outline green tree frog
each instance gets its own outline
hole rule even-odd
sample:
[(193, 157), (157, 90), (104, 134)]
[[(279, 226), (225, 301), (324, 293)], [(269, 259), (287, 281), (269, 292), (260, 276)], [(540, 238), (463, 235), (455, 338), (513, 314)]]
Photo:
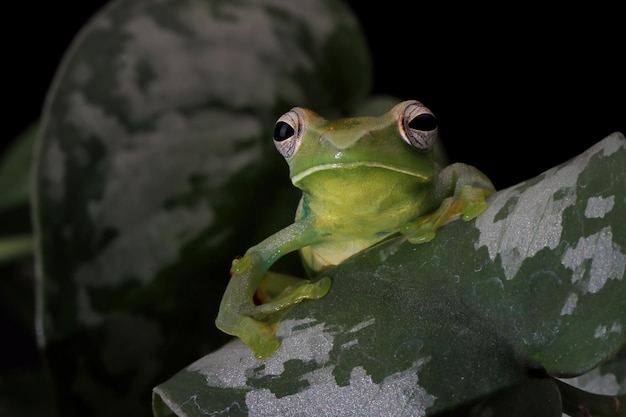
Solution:
[(473, 166), (456, 163), (441, 169), (433, 159), (432, 149), (437, 137), (437, 121), (432, 112), (417, 100), (400, 102), (382, 116), (327, 120), (308, 109), (296, 107), (281, 116), (274, 126), (274, 144), (289, 165), (291, 181), (303, 192), (294, 223), (247, 250), (243, 258), (233, 260), (230, 281), (223, 296), (216, 322), (218, 328), (243, 340), (259, 359), (271, 356), (279, 346), (275, 333), (280, 321), (291, 307), (303, 300), (323, 297), (331, 287), (330, 278), (326, 277), (313, 281), (268, 272), (274, 261), (288, 253), (299, 250), (309, 276), (314, 276), (392, 235), (404, 234), (410, 243), (424, 243), (434, 238), (437, 230), (441, 225), (455, 218), (473, 219), (486, 209), (488, 196), (495, 191), (491, 181)]

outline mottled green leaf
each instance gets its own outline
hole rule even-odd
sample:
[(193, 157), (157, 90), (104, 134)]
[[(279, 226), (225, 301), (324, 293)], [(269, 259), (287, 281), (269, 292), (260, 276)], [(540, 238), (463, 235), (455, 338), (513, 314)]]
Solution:
[[(608, 361), (589, 372), (574, 378), (564, 379), (560, 380), (574, 388), (565, 388), (564, 396), (570, 397), (566, 400), (575, 407), (583, 405), (587, 407), (593, 404), (594, 408), (591, 413), (594, 416), (601, 416), (626, 415), (626, 364), (626, 345), (620, 352)], [(621, 414), (610, 413), (616, 406), (620, 407)], [(608, 411), (604, 414), (599, 413), (604, 410)]]
[(264, 361), (255, 360), (248, 347), (236, 340), (190, 365), (154, 390), (156, 415), (198, 416), (207, 414), (250, 415), (400, 415), (413, 416), (469, 410), (480, 416), (499, 409), (499, 415), (560, 415), (560, 394), (550, 376), (582, 375), (610, 359), (626, 342), (626, 175), (626, 140), (622, 134), (613, 134), (574, 159), (548, 171), (538, 177), (492, 195), (488, 210), (472, 222), (455, 221), (442, 228), (433, 242), (415, 246), (398, 237), (364, 251), (324, 274), (334, 280), (330, 293), (320, 300), (306, 301), (291, 311), (277, 332), (283, 341), (276, 355)]
[(148, 415), (150, 388), (194, 358), (220, 345), (225, 339), (212, 324), (233, 257), (292, 218), (298, 194), (282, 192), (289, 184), (285, 165), (273, 147), (270, 132), (277, 116), (294, 105), (307, 105), (329, 115), (347, 112), (369, 92), (369, 56), (357, 24), (349, 10), (338, 0), (269, 1), (170, 0), (155, 2), (125, 0), (111, 3), (79, 34), (54, 81), (45, 108), (37, 162), (35, 218), (39, 240), (38, 261), (41, 274), (39, 322), (41, 341), (59, 391), (61, 415)]

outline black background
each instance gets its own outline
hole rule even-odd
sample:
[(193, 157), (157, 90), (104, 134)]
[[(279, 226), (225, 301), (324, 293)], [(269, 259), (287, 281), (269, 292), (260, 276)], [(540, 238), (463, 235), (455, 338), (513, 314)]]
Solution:
[[(490, 176), (498, 188), (503, 188), (534, 176), (576, 155), (614, 131), (626, 132), (626, 29), (619, 10), (594, 8), (588, 3), (556, 9), (526, 6), (519, 8), (469, 5), (458, 6), (391, 0), (383, 2), (367, 2), (352, 0), (348, 2), (358, 16), (372, 51), (375, 72), (374, 93), (421, 100), (439, 117), (440, 131), (452, 160), (474, 164)], [(35, 7), (27, 2), (12, 2), (5, 19), (9, 24), (3, 26), (5, 48), (3, 61), (5, 86), (4, 104), (9, 107), (8, 128), (3, 136), (4, 143), (38, 117), (46, 91), (62, 56), (75, 34), (106, 1), (100, 0), (86, 0), (67, 6), (42, 2)]]

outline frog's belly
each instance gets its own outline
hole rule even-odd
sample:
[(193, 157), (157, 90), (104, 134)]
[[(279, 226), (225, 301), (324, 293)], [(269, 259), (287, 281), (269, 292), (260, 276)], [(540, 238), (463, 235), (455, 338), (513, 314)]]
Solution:
[(339, 264), (351, 256), (371, 246), (387, 237), (384, 235), (369, 239), (352, 239), (338, 242), (322, 244), (322, 245), (304, 247), (300, 251), (301, 256), (303, 261), (314, 273), (318, 273), (331, 267)]

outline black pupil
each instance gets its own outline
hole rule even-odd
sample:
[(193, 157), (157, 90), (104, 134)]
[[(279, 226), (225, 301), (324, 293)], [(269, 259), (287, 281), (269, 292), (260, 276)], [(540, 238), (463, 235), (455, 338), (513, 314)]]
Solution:
[(432, 114), (424, 113), (418, 115), (411, 120), (408, 125), (410, 128), (423, 131), (431, 131), (437, 128), (437, 120)]
[(280, 142), (285, 140), (293, 136), (295, 132), (293, 128), (288, 123), (281, 121), (276, 123), (274, 130), (274, 140)]

